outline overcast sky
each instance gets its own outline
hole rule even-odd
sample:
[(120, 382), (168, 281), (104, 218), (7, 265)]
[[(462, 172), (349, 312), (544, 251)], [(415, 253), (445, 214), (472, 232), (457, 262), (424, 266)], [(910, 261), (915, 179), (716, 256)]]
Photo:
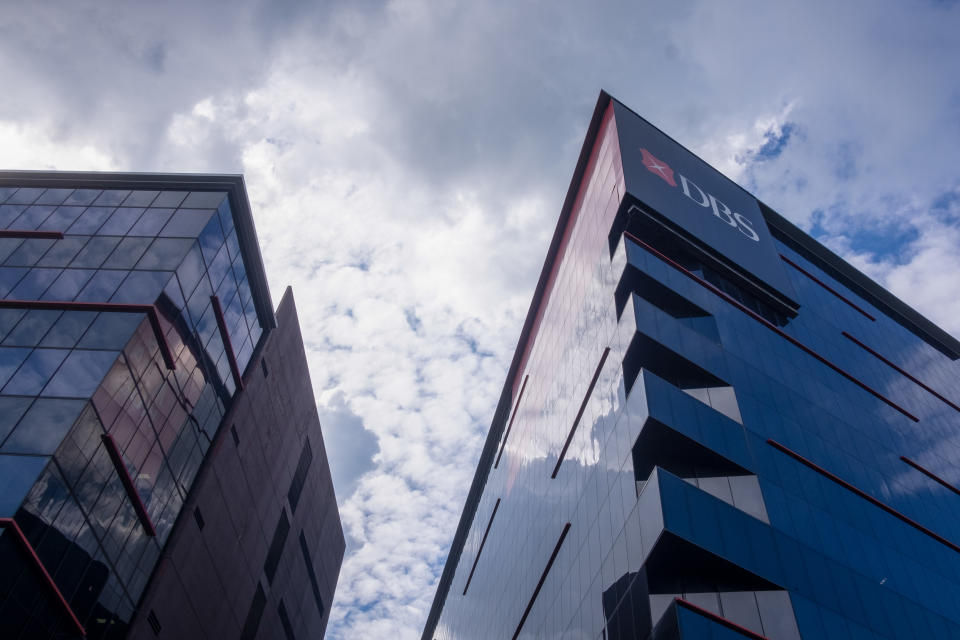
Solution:
[(701, 1), (609, 2), (401, 0), (303, 3), (287, 0), (120, 2), (93, 0), (5, 2), (0, 20), (0, 168), (244, 173), (275, 302), (293, 284), (348, 545), (327, 636), (335, 639), (419, 637), (596, 99), (604, 88), (954, 334), (960, 333), (960, 8), (956, 1), (730, 2)]

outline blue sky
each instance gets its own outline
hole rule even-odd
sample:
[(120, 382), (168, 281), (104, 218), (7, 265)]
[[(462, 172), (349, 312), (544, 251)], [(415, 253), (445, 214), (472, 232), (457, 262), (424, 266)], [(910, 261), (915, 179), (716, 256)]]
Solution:
[(23, 3), (0, 13), (0, 166), (5, 168), (245, 173), (274, 298), (293, 284), (349, 547), (333, 608), (329, 638), (418, 638), (598, 92), (603, 87), (944, 327), (960, 336), (960, 73), (960, 6), (955, 2), (572, 2), (412, 0), (310, 3), (265, 1), (128, 3), (84, 0)]

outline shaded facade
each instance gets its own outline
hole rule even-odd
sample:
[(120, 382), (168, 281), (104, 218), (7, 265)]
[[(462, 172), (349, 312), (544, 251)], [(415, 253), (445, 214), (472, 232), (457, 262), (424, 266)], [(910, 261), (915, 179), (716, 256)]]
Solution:
[(689, 638), (960, 638), (960, 452), (955, 435), (960, 414), (959, 343), (607, 94), (601, 94), (423, 634), (424, 639), (563, 638), (626, 640)]
[[(343, 551), (343, 539), (291, 293), (287, 292), (274, 315), (242, 178), (225, 176), (7, 172), (0, 175), (0, 547), (4, 569), (0, 594), (0, 636), (14, 638), (69, 637), (303, 637), (323, 635)], [(310, 608), (300, 595), (313, 593)], [(280, 624), (260, 625), (273, 617)]]

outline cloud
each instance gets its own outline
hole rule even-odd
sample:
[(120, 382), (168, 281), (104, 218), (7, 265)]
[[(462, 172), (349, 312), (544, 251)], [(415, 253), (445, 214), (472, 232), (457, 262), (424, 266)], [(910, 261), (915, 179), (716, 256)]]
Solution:
[(93, 2), (28, 3), (0, 18), (0, 71), (8, 88), (0, 98), (0, 161), (12, 168), (38, 168), (245, 172), (271, 288), (293, 284), (349, 547), (331, 613), (330, 638), (419, 637), (598, 92), (603, 87), (629, 105), (954, 333), (960, 333), (954, 276), (960, 266), (955, 149), (960, 148), (960, 84), (952, 67), (959, 54), (957, 4), (839, 3), (714, 3), (706, 2), (569, 4), (403, 0), (358, 3), (182, 2), (129, 5)]

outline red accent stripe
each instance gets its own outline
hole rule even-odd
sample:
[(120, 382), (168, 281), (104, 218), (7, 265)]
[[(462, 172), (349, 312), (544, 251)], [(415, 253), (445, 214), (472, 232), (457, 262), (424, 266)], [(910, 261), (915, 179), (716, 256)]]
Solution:
[(139, 519), (148, 536), (155, 537), (156, 531), (145, 506), (125, 465), (121, 454), (111, 434), (103, 433), (101, 437), (111, 460)]
[(676, 604), (707, 618), (723, 626), (754, 640), (770, 640), (765, 636), (761, 635), (713, 612), (709, 611), (681, 598), (677, 597), (674, 601)]
[(837, 484), (848, 490), (881, 509), (960, 554), (960, 547), (905, 515), (885, 504), (804, 457), (772, 439), (768, 439), (767, 443), (775, 448), (788, 455)]
[(0, 518), (0, 529), (6, 529), (10, 530), (28, 556), (59, 603), (63, 611), (69, 618), (78, 633), (86, 637), (86, 631), (60, 590), (44, 566), (30, 543), (14, 519), (10, 518)]
[(500, 447), (494, 466), (495, 469), (497, 469), (502, 455), (515, 418), (526, 387), (529, 376), (529, 374), (524, 376), (524, 378), (516, 403), (502, 441)]
[(872, 321), (876, 320), (873, 316), (848, 299), (825, 283), (809, 272), (804, 269), (787, 257), (781, 254), (782, 260), (835, 296)]
[(558, 554), (572, 523), (566, 523), (554, 549), (530, 599), (526, 607), (519, 623), (513, 635), (511, 640), (516, 640), (519, 635), (526, 620), (544, 583), (551, 568)]
[(65, 301), (14, 300), (0, 300), (0, 308), (21, 308), (35, 310), (52, 310), (75, 311), (138, 313), (145, 313), (149, 320), (166, 366), (170, 371), (175, 369), (175, 363), (159, 319), (159, 313), (154, 305), (127, 304), (123, 303)]
[(64, 237), (63, 233), (56, 231), (17, 230), (8, 230), (0, 230), (0, 238), (13, 238), (36, 239), (61, 239)]
[(846, 331), (842, 331), (842, 335), (847, 338), (872, 355), (931, 394), (955, 410), (960, 412), (960, 407), (955, 404), (930, 387), (877, 352), (855, 338)]
[(699, 277), (629, 232), (624, 232), (625, 236), (655, 256), (723, 299), (821, 362), (900, 413), (915, 422), (920, 422), (918, 418), (858, 379), (788, 334), (784, 332), (755, 312), (742, 304), (721, 290)]
[(555, 467), (551, 475), (551, 479), (555, 479), (557, 475), (580, 422), (605, 362), (610, 351), (610, 347), (606, 347), (602, 355), (596, 370), (590, 382), (583, 400), (564, 444), (561, 450)]
[(238, 390), (244, 389), (244, 383), (237, 362), (220, 301), (218, 295), (212, 295), (211, 300), (216, 320), (226, 352), (233, 379)]
[(482, 552), (493, 521), (502, 499), (498, 498), (489, 520), (473, 563), (463, 591), (463, 595), (466, 595), (468, 589), (475, 571), (480, 556)]
[(960, 489), (949, 483), (932, 472), (905, 456), (900, 456), (901, 460), (932, 479), (955, 493), (960, 494)]

